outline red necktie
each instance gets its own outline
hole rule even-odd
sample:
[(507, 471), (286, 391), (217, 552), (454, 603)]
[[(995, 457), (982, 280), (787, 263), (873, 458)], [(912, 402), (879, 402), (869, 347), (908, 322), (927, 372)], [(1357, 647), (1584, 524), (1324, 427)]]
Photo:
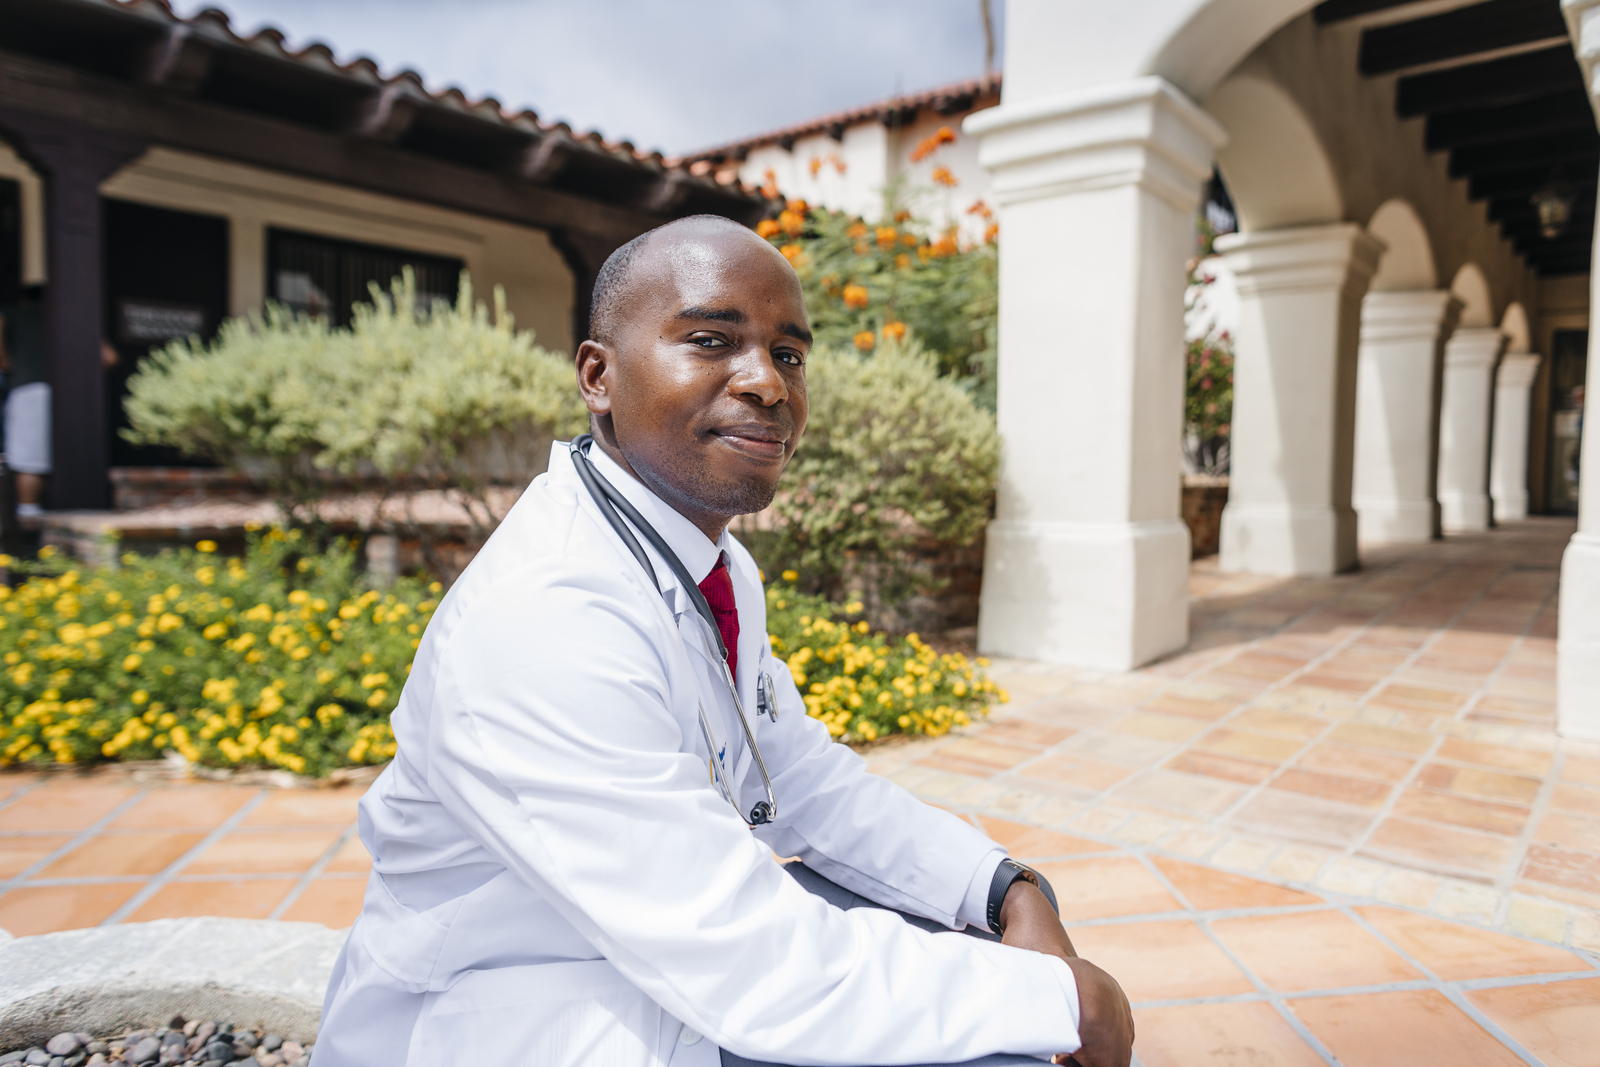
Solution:
[(737, 677), (737, 643), (739, 635), (739, 623), (731, 577), (725, 563), (719, 558), (717, 565), (698, 585), (716, 619), (719, 632), (728, 651), (728, 665), (731, 672)]

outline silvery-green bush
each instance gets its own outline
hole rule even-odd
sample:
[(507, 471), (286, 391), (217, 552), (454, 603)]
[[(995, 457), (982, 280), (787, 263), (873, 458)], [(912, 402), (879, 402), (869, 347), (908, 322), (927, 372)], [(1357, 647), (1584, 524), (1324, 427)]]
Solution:
[(371, 305), (359, 305), (348, 330), (269, 306), (265, 314), (227, 321), (212, 342), (179, 341), (152, 355), (130, 381), (128, 438), (136, 443), (167, 446), (250, 473), (269, 485), (291, 521), (311, 520), (330, 472), (374, 481), (388, 494), (430, 489), (445, 492), (464, 509), (478, 539), (493, 531), (501, 512), (489, 490), (496, 485), (520, 487), (543, 468), (551, 442), (583, 431), (588, 422), (569, 358), (539, 347), (530, 332), (516, 330), (501, 289), (495, 289), (493, 311), (474, 299), (470, 279), (464, 272), (456, 304), (421, 304), (409, 271), (386, 293), (373, 285)]
[(821, 347), (807, 361), (809, 423), (775, 498), (773, 529), (753, 539), (769, 570), (795, 569), (803, 588), (839, 598), (852, 570), (872, 569), (880, 596), (890, 604), (916, 591), (918, 580), (910, 565), (912, 548), (930, 541), (946, 547), (970, 544), (988, 524), (997, 481), (1001, 445), (993, 414), (975, 400), (971, 388), (940, 372), (935, 360), (914, 344), (888, 342), (868, 356), (848, 349)]

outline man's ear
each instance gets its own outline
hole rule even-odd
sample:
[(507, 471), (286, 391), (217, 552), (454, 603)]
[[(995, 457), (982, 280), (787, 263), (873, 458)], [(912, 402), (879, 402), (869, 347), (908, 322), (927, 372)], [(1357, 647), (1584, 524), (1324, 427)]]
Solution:
[(592, 340), (585, 340), (579, 347), (576, 356), (576, 370), (579, 389), (588, 409), (592, 414), (603, 417), (610, 415), (612, 389), (615, 383), (615, 354), (608, 344)]

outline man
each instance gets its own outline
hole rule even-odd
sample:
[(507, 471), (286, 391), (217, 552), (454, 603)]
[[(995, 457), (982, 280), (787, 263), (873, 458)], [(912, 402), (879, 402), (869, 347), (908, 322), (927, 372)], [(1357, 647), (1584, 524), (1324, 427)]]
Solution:
[[(400, 752), (361, 803), (360, 835), (375, 859), (365, 902), (328, 986), (317, 1067), (459, 1064), (646, 1065), (1019, 1063), (1073, 1051), (1082, 1067), (1126, 1067), (1133, 1034), (1127, 1002), (1110, 976), (1078, 957), (1042, 891), (1001, 863), (1004, 851), (969, 825), (871, 774), (814, 719), (767, 643), (759, 575), (749, 555), (725, 530), (730, 517), (766, 506), (806, 424), (805, 362), (811, 341), (798, 279), (784, 258), (745, 227), (700, 216), (657, 229), (613, 254), (596, 282), (591, 338), (578, 349), (577, 373), (596, 441), (580, 459), (564, 443), (435, 612), (392, 721)], [(585, 483), (602, 477), (640, 521), (611, 518)], [(992, 891), (1004, 944), (951, 932), (987, 925)], [(745, 724), (725, 683), (719, 636), (746, 715)], [(704, 595), (716, 636), (668, 553)], [(762, 714), (764, 675), (775, 681), (776, 718)], [(777, 812), (762, 822), (768, 776)]]

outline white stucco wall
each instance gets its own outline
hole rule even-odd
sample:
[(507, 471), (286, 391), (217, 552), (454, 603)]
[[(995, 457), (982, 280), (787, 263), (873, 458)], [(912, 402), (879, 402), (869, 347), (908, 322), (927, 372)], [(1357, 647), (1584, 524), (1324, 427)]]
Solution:
[(38, 284), (47, 281), (47, 273), (44, 238), (42, 193), (40, 180), (28, 164), (18, 156), (8, 144), (0, 140), (0, 177), (18, 181), (20, 185), (20, 205), (22, 228), (22, 280), (24, 284)]
[[(884, 187), (895, 177), (904, 175), (917, 214), (930, 220), (937, 229), (956, 222), (965, 240), (981, 241), (988, 219), (967, 212), (977, 200), (987, 200), (990, 187), (989, 173), (978, 163), (978, 140), (961, 133), (961, 121), (969, 111), (943, 115), (924, 108), (913, 123), (892, 129), (873, 119), (848, 127), (839, 142), (824, 133), (798, 139), (790, 150), (774, 144), (752, 149), (738, 171), (742, 180), (753, 187), (764, 184), (769, 169), (785, 197), (803, 199), (813, 205), (847, 212), (874, 221), (881, 217)], [(920, 141), (936, 133), (940, 127), (948, 127), (957, 137), (918, 163), (910, 158)], [(946, 167), (959, 184), (952, 188), (934, 183), (932, 175), (937, 167)], [(814, 176), (811, 172), (813, 160), (820, 163)]]

